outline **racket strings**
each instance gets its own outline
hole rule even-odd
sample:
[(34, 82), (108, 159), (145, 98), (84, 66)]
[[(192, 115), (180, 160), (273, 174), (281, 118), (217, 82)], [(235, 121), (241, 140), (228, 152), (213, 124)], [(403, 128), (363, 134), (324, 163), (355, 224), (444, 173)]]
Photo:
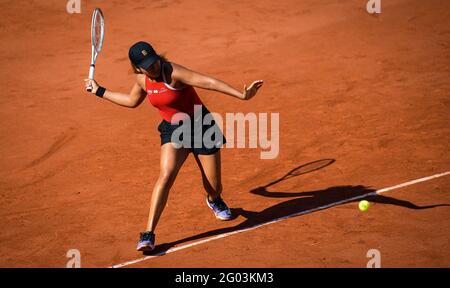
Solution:
[(104, 36), (104, 20), (102, 15), (100, 11), (96, 10), (94, 13), (93, 17), (92, 26), (92, 46), (93, 44), (95, 50), (98, 52), (101, 50)]

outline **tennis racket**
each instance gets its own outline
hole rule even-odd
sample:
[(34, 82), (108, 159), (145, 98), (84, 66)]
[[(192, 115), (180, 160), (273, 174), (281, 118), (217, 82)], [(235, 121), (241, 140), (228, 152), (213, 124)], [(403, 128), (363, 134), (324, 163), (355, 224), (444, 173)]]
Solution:
[[(95, 66), (97, 58), (102, 48), (104, 39), (104, 18), (101, 9), (97, 8), (93, 11), (91, 27), (91, 44), (92, 48), (91, 61), (89, 72), (89, 79), (94, 79)], [(88, 86), (87, 91), (91, 92), (93, 88)]]

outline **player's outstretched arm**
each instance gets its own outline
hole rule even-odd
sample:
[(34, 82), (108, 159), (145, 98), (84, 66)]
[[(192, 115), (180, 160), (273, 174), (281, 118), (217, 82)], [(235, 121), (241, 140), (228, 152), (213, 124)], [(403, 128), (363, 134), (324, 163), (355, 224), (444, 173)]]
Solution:
[(220, 80), (202, 74), (191, 70), (175, 63), (172, 63), (173, 69), (172, 74), (172, 78), (181, 82), (192, 86), (210, 90), (216, 91), (238, 98), (242, 100), (248, 100), (255, 96), (259, 88), (262, 86), (263, 82), (262, 80), (255, 81), (247, 88), (246, 84), (242, 92), (234, 88), (230, 85)]

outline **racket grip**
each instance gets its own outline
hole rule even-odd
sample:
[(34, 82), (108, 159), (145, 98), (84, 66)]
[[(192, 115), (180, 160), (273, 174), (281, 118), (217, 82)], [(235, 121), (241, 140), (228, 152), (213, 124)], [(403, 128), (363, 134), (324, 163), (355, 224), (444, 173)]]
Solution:
[(89, 77), (87, 78), (91, 79), (94, 79), (94, 75), (95, 65), (91, 64), (89, 71)]
[[(95, 65), (91, 64), (90, 66), (89, 73), (89, 77), (87, 78), (92, 79), (93, 79), (94, 75)], [(88, 87), (87, 90), (88, 92), (92, 92), (92, 87)]]

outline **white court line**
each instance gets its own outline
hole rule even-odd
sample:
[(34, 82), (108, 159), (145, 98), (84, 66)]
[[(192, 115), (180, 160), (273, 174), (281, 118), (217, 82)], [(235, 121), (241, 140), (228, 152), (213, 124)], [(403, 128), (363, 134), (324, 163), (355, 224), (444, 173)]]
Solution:
[(307, 210), (303, 211), (279, 218), (273, 220), (268, 222), (256, 225), (251, 227), (230, 232), (214, 236), (206, 239), (183, 245), (176, 247), (171, 248), (166, 251), (161, 252), (156, 254), (140, 258), (112, 266), (111, 268), (119, 268), (138, 263), (150, 259), (158, 257), (162, 255), (171, 253), (215, 240), (258, 228), (264, 226), (271, 224), (290, 218), (329, 208), (338, 205), (353, 201), (359, 199), (393, 190), (423, 182), (431, 180), (435, 178), (442, 177), (450, 174), (450, 171), (414, 180), (397, 185), (377, 190), (376, 191), (335, 202), (322, 206)]

